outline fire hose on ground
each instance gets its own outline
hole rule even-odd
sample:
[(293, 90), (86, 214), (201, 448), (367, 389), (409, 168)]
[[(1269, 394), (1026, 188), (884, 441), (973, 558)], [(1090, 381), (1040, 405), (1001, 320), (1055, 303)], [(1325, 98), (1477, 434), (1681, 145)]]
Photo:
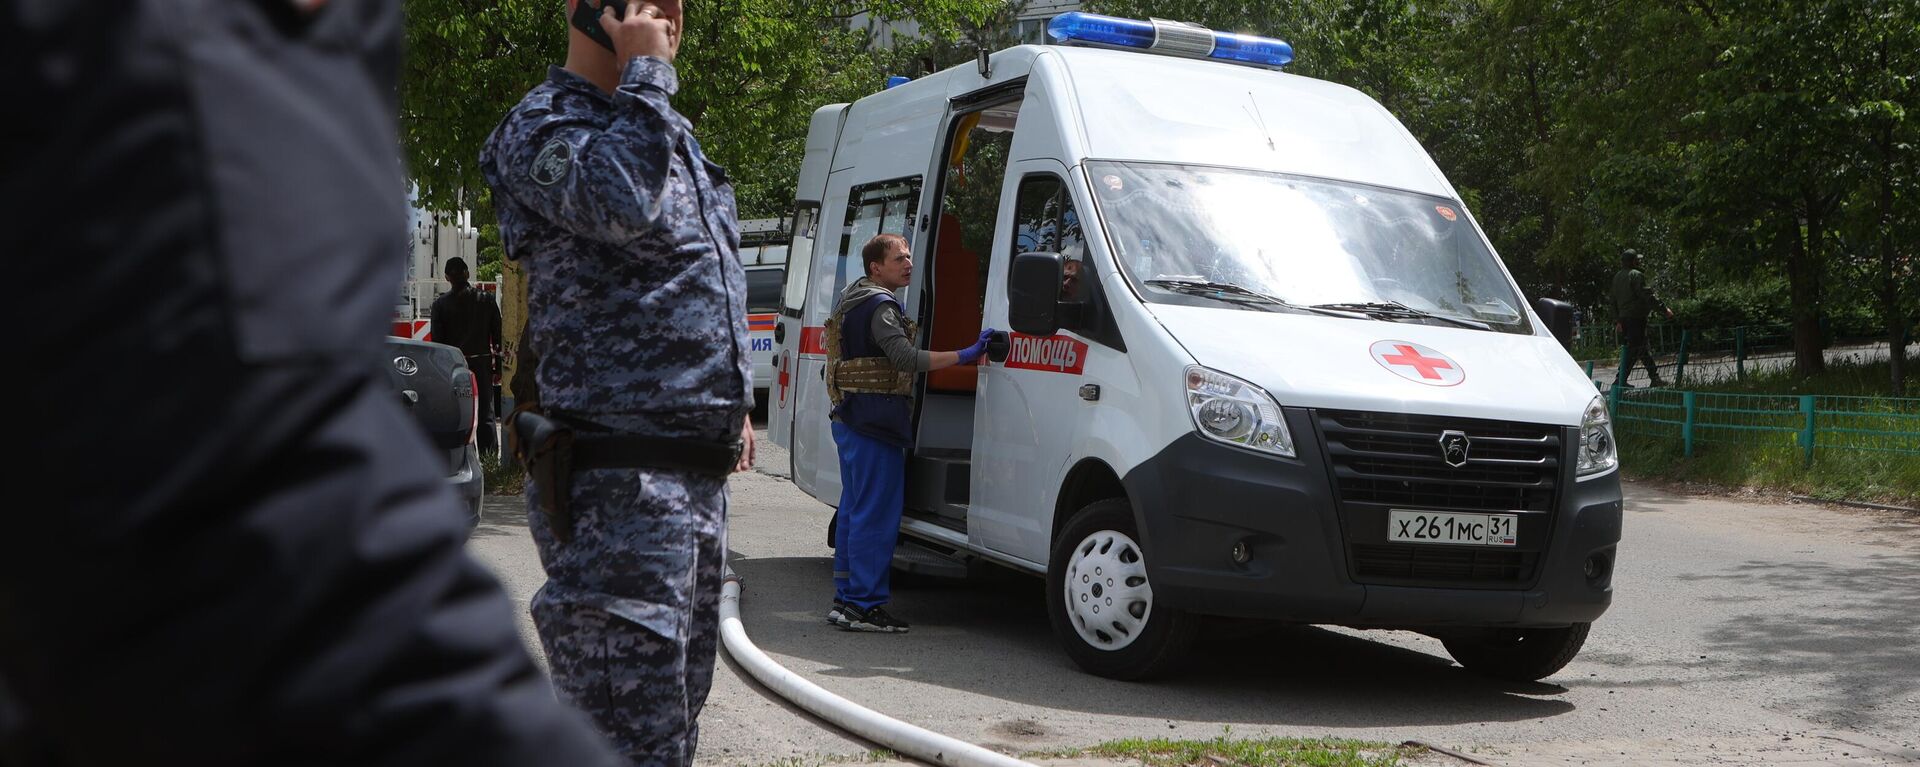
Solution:
[(822, 688), (777, 663), (755, 646), (746, 634), (739, 612), (741, 579), (728, 567), (719, 606), (722, 640), (729, 655), (754, 678), (780, 696), (807, 711), (853, 734), (902, 754), (934, 764), (952, 767), (1036, 767), (1031, 763), (913, 725), (866, 708)]

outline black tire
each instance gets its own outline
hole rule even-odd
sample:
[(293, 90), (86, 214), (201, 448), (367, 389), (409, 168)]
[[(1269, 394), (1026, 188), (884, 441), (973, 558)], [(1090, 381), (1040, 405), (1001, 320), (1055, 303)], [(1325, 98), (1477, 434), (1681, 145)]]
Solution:
[(1454, 659), (1467, 669), (1483, 675), (1506, 680), (1532, 682), (1548, 677), (1562, 669), (1577, 655), (1589, 633), (1591, 624), (1584, 622), (1561, 628), (1502, 629), (1478, 636), (1442, 638), (1443, 644)]
[[(1098, 501), (1082, 508), (1071, 518), (1054, 543), (1048, 567), (1047, 606), (1053, 630), (1069, 656), (1084, 670), (1098, 676), (1123, 680), (1139, 680), (1162, 674), (1182, 659), (1197, 634), (1198, 619), (1181, 611), (1151, 604), (1151, 590), (1144, 577), (1144, 556), (1129, 502), (1122, 497)], [(1138, 564), (1137, 584), (1125, 584), (1125, 589), (1147, 588), (1144, 626), (1129, 634), (1121, 633), (1120, 622), (1099, 626), (1089, 624), (1089, 631), (1108, 636), (1117, 648), (1100, 647), (1083, 637), (1074, 614), (1086, 616), (1088, 608), (1070, 612), (1066, 579), (1083, 545), (1088, 545), (1090, 537), (1105, 533), (1118, 533), (1127, 540), (1109, 537), (1093, 555), (1118, 557), (1129, 565)], [(1109, 606), (1126, 611), (1136, 625), (1141, 614), (1136, 603)], [(1079, 596), (1092, 600), (1101, 584), (1091, 583), (1091, 573), (1082, 573), (1090, 581)], [(1089, 562), (1083, 555), (1078, 561)], [(1100, 598), (1107, 598), (1103, 589)]]

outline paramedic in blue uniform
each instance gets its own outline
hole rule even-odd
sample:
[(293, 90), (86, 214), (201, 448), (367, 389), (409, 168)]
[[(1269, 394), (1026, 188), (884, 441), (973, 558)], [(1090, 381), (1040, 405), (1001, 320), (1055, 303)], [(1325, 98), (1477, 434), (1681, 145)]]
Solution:
[[(673, 60), (684, 24), (679, 2), (629, 2), (623, 15), (606, 8), (597, 22), (611, 37), (611, 51), (572, 26), (565, 67), (554, 67), (497, 126), (480, 155), (483, 172), (492, 188), (507, 255), (525, 264), (529, 288), (529, 327), (540, 406), (545, 416), (572, 429), (572, 460), (545, 486), (537, 463), (528, 491), (529, 522), (547, 578), (529, 607), (561, 696), (590, 715), (623, 755), (635, 765), (691, 765), (715, 659), (724, 558), (727, 473), (751, 466), (750, 358), (734, 196), (725, 173), (705, 156), (689, 122), (670, 105), (678, 86)], [(549, 511), (542, 492), (566, 496)], [(605, 448), (590, 460), (583, 441)]]
[(395, 130), (401, 6), (397, 0), (134, 0), (108, 5), (52, 0), (0, 2), (0, 102), (10, 106), (0, 160), (0, 250), (30, 289), (7, 299), (23, 335), (9, 427), (19, 445), (15, 504), (0, 535), (0, 765), (611, 765), (612, 755), (584, 718), (560, 705), (517, 637), (511, 606), (497, 582), (463, 551), (466, 516), (443, 477), (445, 463), (411, 422), (378, 366), (404, 259), (405, 187)]
[(883, 609), (890, 599), (890, 567), (904, 504), (904, 454), (913, 445), (910, 433), (912, 383), (916, 374), (978, 361), (994, 331), (983, 330), (975, 344), (957, 351), (926, 351), (915, 348), (915, 333), (894, 293), (909, 284), (913, 266), (909, 243), (897, 234), (880, 234), (864, 245), (861, 254), (867, 276), (847, 285), (828, 323), (829, 393), (834, 402), (831, 429), (838, 450), (843, 491), (836, 515), (834, 571), (835, 600), (826, 617), (828, 623), (848, 631), (904, 633), (910, 626)]

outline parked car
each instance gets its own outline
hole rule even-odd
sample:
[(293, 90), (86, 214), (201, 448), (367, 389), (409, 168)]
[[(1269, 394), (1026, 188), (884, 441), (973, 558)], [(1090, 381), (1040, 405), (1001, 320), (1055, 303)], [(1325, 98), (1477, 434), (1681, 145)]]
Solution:
[(484, 488), (484, 473), (480, 462), (475, 427), (477, 422), (476, 399), (477, 382), (459, 349), (443, 344), (392, 337), (386, 340), (387, 375), (404, 408), (408, 410), (446, 462), (446, 480), (465, 505), (470, 530), (477, 525)]

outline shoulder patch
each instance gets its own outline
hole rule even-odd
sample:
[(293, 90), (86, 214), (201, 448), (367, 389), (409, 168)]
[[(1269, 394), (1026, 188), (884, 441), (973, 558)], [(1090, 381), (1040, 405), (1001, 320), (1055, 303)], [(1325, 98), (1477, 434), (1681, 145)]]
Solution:
[(542, 186), (551, 186), (564, 178), (570, 170), (573, 152), (572, 147), (561, 139), (553, 139), (543, 146), (534, 159), (529, 170), (530, 178)]

